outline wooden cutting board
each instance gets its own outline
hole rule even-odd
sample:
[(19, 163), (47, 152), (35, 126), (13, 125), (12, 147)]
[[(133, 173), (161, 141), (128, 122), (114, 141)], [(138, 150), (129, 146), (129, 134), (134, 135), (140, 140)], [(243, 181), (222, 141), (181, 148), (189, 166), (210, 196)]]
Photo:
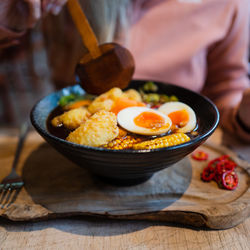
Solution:
[[(250, 181), (250, 164), (240, 159), (232, 152), (225, 148), (209, 144), (202, 145), (201, 149), (209, 153), (209, 160), (223, 154), (229, 154), (239, 166), (237, 170), (239, 178), (239, 187), (234, 191), (219, 189), (215, 182), (205, 183), (200, 180), (200, 174), (207, 163), (195, 161), (187, 157), (173, 166), (155, 174), (150, 180), (140, 185), (129, 187), (116, 187), (104, 183), (90, 175), (86, 170), (80, 168), (63, 157), (50, 146), (36, 133), (32, 131), (29, 135), (20, 159), (17, 172), (21, 174), (25, 182), (25, 187), (18, 193), (12, 193), (7, 195), (0, 194), (0, 216), (13, 221), (30, 221), (79, 215), (96, 216), (115, 219), (146, 220), (155, 220), (178, 223), (199, 227), (206, 227), (214, 229), (226, 229), (237, 225), (245, 220), (250, 214), (250, 193), (249, 189)], [(10, 172), (17, 140), (17, 137), (0, 136), (0, 181)]]

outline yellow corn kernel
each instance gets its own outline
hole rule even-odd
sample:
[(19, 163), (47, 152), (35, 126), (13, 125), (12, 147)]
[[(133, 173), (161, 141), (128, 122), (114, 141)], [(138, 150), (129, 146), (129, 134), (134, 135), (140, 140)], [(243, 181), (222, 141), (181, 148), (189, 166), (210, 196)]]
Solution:
[(142, 141), (142, 139), (140, 138), (136, 138), (130, 135), (126, 135), (128, 136), (117, 138), (113, 140), (107, 144), (103, 145), (104, 148), (118, 150), (133, 148), (131, 147), (136, 143), (138, 143)]
[(169, 135), (151, 140), (138, 143), (134, 144), (132, 148), (137, 150), (142, 149), (155, 149), (164, 147), (168, 147), (178, 145), (186, 142), (190, 140), (190, 139), (186, 134), (182, 133), (175, 133), (170, 135)]

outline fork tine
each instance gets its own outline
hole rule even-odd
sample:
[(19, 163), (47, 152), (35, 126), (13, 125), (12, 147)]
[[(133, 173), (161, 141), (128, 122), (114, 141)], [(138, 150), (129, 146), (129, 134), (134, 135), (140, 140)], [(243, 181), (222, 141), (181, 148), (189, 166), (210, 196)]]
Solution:
[[(10, 183), (4, 184), (2, 190), (0, 190), (0, 195), (2, 194), (0, 202), (0, 208), (2, 209), (6, 206), (7, 209), (16, 199), (21, 190), (21, 189), (24, 184), (23, 182), (18, 182), (16, 183)], [(12, 199), (11, 197), (12, 195)]]
[(11, 184), (10, 183), (6, 183), (4, 187), (5, 190), (9, 190), (11, 186)]
[(0, 198), (3, 192), (3, 188), (0, 187)]
[(11, 200), (10, 201), (7, 205), (6, 208), (7, 208), (13, 203), (14, 203), (17, 198), (17, 197), (21, 190), (21, 188), (17, 188), (19, 189), (14, 189), (16, 190), (12, 193), (14, 193)]
[[(8, 203), (11, 196), (12, 191), (17, 189), (21, 189), (24, 184), (21, 177), (16, 173), (16, 169), (23, 145), (29, 129), (29, 125), (26, 121), (21, 127), (21, 129), (17, 146), (15, 154), (11, 172), (8, 176), (4, 178), (0, 184), (0, 207), (2, 203), (2, 208)], [(6, 198), (5, 203), (3, 203), (5, 198), (6, 196)], [(9, 193), (7, 197), (7, 193)]]
[(12, 193), (13, 193), (13, 189), (9, 188), (6, 193), (6, 198), (4, 202), (3, 203), (1, 208), (3, 209), (4, 208), (7, 203), (8, 205), (8, 202), (10, 198)]
[[(1, 205), (3, 205), (4, 200), (8, 192), (8, 189), (4, 189), (4, 190), (1, 197), (0, 204)], [(3, 208), (3, 206), (0, 207)]]
[(4, 183), (1, 183), (0, 186), (0, 190), (1, 192), (5, 190), (6, 190), (6, 185), (8, 184)]

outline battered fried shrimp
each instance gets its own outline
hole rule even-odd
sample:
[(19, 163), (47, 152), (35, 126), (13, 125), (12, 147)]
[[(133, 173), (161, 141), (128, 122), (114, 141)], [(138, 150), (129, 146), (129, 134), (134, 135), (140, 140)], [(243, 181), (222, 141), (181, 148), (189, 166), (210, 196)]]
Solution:
[(102, 110), (106, 111), (110, 111), (114, 103), (114, 101), (110, 99), (108, 99), (101, 101), (102, 100), (98, 101), (100, 100), (97, 101), (93, 101), (92, 104), (89, 105), (88, 110), (89, 112), (93, 114), (97, 112)]
[(113, 88), (107, 92), (106, 93), (108, 98), (113, 100), (114, 101), (118, 98), (120, 98), (121, 97), (123, 93), (121, 89), (119, 88)]
[(80, 107), (82, 108), (73, 109), (62, 114), (62, 115), (54, 117), (51, 122), (51, 124), (55, 127), (57, 127), (64, 126), (69, 129), (75, 129), (77, 128), (89, 118), (90, 114), (86, 108), (84, 108)]
[(123, 93), (121, 89), (117, 88), (112, 88), (112, 89), (105, 93), (104, 93), (96, 98), (89, 106), (88, 109), (92, 114), (101, 110), (110, 111), (113, 105), (115, 100), (120, 97), (121, 97)]
[(78, 144), (96, 147), (106, 144), (118, 136), (119, 132), (119, 130), (117, 124), (116, 116), (111, 112), (103, 111), (103, 110), (96, 113), (92, 116), (83, 124), (78, 128), (69, 134), (69, 136), (65, 139), (68, 141)]
[(139, 92), (133, 89), (129, 89), (123, 93), (122, 97), (123, 97), (133, 100), (140, 102), (142, 102), (142, 100), (141, 96)]

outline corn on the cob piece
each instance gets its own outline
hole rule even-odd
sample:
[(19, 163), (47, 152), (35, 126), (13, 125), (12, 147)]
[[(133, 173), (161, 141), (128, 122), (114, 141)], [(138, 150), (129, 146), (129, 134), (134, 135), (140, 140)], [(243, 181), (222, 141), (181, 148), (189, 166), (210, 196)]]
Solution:
[(151, 140), (146, 141), (139, 143), (133, 145), (133, 149), (139, 150), (140, 149), (155, 149), (165, 147), (173, 146), (184, 143), (190, 140), (190, 139), (186, 134), (182, 133), (175, 133), (170, 135), (169, 135)]
[(124, 137), (117, 138), (113, 140), (107, 144), (103, 145), (104, 148), (118, 150), (133, 148), (131, 147), (136, 143), (138, 143), (142, 141), (142, 139), (141, 138), (137, 138), (130, 135), (128, 135)]

